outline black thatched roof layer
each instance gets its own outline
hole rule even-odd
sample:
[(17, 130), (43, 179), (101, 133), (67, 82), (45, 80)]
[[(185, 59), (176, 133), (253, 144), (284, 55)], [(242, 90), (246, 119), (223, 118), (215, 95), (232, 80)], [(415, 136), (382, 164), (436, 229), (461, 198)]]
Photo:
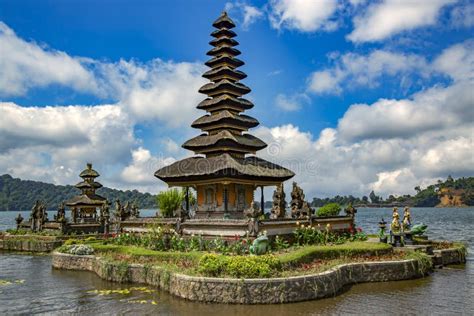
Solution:
[(225, 28), (230, 29), (235, 27), (235, 23), (230, 18), (227, 14), (228, 13), (224, 11), (219, 17), (219, 18), (214, 21), (212, 25), (216, 28)]
[(75, 187), (81, 189), (97, 189), (102, 187), (102, 184), (98, 182), (90, 182), (90, 183), (86, 181), (83, 181), (76, 184)]
[(234, 134), (226, 130), (224, 130), (212, 135), (202, 134), (189, 140), (184, 143), (182, 147), (188, 149), (198, 152), (208, 151), (212, 151), (213, 148), (220, 147), (231, 147), (244, 149), (252, 151), (260, 150), (266, 147), (268, 145), (258, 138), (254, 136), (249, 134), (245, 134), (241, 135)]
[(212, 81), (216, 81), (214, 79), (219, 77), (226, 76), (230, 77), (236, 81), (241, 80), (247, 77), (247, 75), (241, 71), (239, 70), (233, 69), (227, 66), (224, 66), (220, 67), (211, 69), (203, 74), (202, 77), (206, 78)]
[(81, 172), (79, 176), (83, 178), (87, 177), (91, 177), (93, 178), (98, 177), (100, 176), (98, 172), (96, 170), (92, 169), (92, 165), (91, 163), (87, 163), (86, 168)]
[(216, 94), (222, 91), (227, 90), (229, 94), (231, 93), (237, 96), (240, 96), (248, 93), (252, 90), (245, 85), (241, 83), (236, 82), (232, 82), (226, 79), (224, 79), (215, 83), (211, 82), (211, 83), (206, 84), (199, 89), (199, 92), (204, 94), (211, 95)]
[(253, 103), (248, 100), (241, 98), (237, 98), (230, 95), (225, 94), (212, 98), (208, 98), (200, 102), (197, 107), (199, 109), (207, 110), (209, 111), (215, 108), (220, 108), (225, 109), (227, 104), (231, 109), (236, 107), (243, 110), (251, 109), (254, 106)]
[(155, 172), (156, 177), (166, 182), (174, 182), (210, 179), (222, 177), (228, 177), (253, 180), (272, 181), (279, 182), (284, 181), (294, 176), (293, 172), (283, 167), (254, 156), (243, 158), (235, 158), (228, 154), (223, 154), (218, 156), (206, 158), (202, 157), (193, 157), (181, 160), (170, 165), (162, 168)]
[(225, 36), (217, 38), (209, 42), (210, 45), (215, 46), (227, 45), (228, 46), (235, 46), (239, 44), (237, 41), (229, 37)]
[(237, 56), (241, 54), (241, 52), (237, 49), (230, 46), (224, 45), (223, 46), (219, 46), (215, 47), (206, 53), (207, 55), (211, 56), (215, 56), (225, 54), (232, 56)]
[(231, 38), (232, 38), (238, 35), (233, 31), (229, 29), (225, 28), (221, 28), (217, 30), (216, 30), (211, 33), (211, 36), (218, 38), (224, 36)]
[(219, 56), (218, 56), (211, 59), (204, 63), (206, 65), (213, 68), (218, 67), (219, 67), (219, 65), (231, 67), (236, 68), (241, 66), (244, 65), (244, 62), (236, 58), (231, 57), (225, 55)]
[(224, 110), (212, 115), (205, 115), (199, 118), (193, 122), (191, 126), (195, 128), (204, 128), (208, 126), (211, 127), (214, 125), (223, 124), (234, 126), (239, 126), (247, 128), (257, 127), (259, 123), (256, 119), (246, 115), (235, 114), (227, 110)]
[(81, 194), (83, 195), (76, 196), (72, 198), (68, 201), (66, 203), (67, 206), (101, 206), (106, 200), (107, 199), (97, 194), (89, 195)]

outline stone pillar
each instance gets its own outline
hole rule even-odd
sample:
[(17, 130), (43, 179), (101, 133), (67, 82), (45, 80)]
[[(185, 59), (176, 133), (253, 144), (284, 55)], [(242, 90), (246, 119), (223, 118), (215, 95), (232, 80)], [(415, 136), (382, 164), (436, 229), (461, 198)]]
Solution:
[(264, 188), (265, 187), (261, 186), (261, 213), (264, 214), (265, 207), (264, 194)]
[(185, 198), (186, 206), (186, 210), (188, 213), (189, 214), (190, 201), (189, 200), (189, 188), (187, 185), (186, 190), (186, 194)]
[(227, 214), (228, 210), (228, 191), (227, 186), (224, 186), (223, 193), (224, 206), (224, 210)]

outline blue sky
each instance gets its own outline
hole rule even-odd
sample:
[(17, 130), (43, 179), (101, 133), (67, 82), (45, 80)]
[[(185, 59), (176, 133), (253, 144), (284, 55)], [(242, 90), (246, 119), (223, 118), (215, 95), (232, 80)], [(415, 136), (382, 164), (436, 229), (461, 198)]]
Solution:
[(366, 194), (373, 189), (381, 193), (412, 193), (414, 186), (448, 176), (469, 176), (474, 174), (473, 141), (473, 107), (472, 83), (474, 70), (473, 43), (474, 5), (467, 1), (443, 0), (421, 1), (395, 0), (373, 1), (301, 0), (241, 1), (86, 1), (1, 1), (0, 6), (0, 112), (4, 112), (0, 129), (0, 173), (62, 184), (74, 182), (81, 167), (90, 160), (96, 164), (106, 185), (155, 192), (164, 186), (152, 176), (154, 169), (191, 154), (178, 147), (187, 139), (200, 132), (189, 128), (192, 119), (203, 114), (193, 108), (204, 97), (196, 91), (206, 81), (201, 78), (213, 22), (225, 8), (238, 25), (236, 29), (245, 66), (241, 69), (249, 75), (244, 83), (253, 89), (249, 97), (257, 105), (248, 113), (259, 119), (262, 125), (253, 132), (278, 151), (263, 150), (259, 155), (296, 169), (297, 179), (311, 195)]

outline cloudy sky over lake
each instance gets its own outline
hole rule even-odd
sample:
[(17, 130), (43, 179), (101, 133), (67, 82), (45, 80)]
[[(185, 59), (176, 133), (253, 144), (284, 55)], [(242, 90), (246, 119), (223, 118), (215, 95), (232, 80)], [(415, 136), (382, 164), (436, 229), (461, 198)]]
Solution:
[(356, 0), (184, 1), (44, 1), (0, 0), (0, 174), (60, 184), (74, 184), (86, 162), (92, 162), (101, 175), (100, 182), (109, 187), (155, 192), (164, 188), (164, 183), (152, 176), (156, 169), (193, 154), (181, 148), (181, 143), (201, 132), (190, 127), (192, 121), (203, 114), (194, 107), (206, 97), (196, 91), (207, 81), (200, 76), (205, 70), (212, 23), (225, 8), (238, 26), (235, 30), (245, 66), (239, 68), (249, 76), (243, 82), (253, 90), (248, 96), (256, 106), (247, 113), (262, 123), (250, 132), (270, 144), (257, 155), (293, 169), (308, 198), (340, 194), (367, 195), (372, 190), (381, 195), (414, 193), (413, 187), (448, 177), (474, 176), (474, 4), (467, 0), (390, 0), (376, 1)]

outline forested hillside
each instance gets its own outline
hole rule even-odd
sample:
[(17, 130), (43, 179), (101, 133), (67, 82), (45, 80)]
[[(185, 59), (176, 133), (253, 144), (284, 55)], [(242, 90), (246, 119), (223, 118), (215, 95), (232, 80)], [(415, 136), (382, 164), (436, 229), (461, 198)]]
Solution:
[[(44, 200), (49, 210), (57, 209), (60, 202), (67, 200), (81, 192), (73, 186), (69, 185), (65, 186), (51, 184), (35, 181), (18, 179), (6, 174), (0, 177), (0, 211), (9, 211), (30, 210), (36, 200)], [(136, 202), (140, 208), (156, 208), (156, 196), (146, 193), (142, 193), (136, 190), (130, 191), (131, 190), (123, 191), (104, 187), (97, 190), (97, 193), (107, 198), (109, 202), (113, 202), (118, 198), (124, 203), (127, 201)]]
[(404, 195), (400, 196), (390, 195), (385, 199), (378, 195), (373, 191), (367, 196), (359, 197), (355, 197), (351, 195), (347, 196), (337, 196), (330, 198), (314, 198), (311, 205), (317, 207), (330, 203), (337, 203), (341, 205), (346, 205), (351, 203), (355, 206), (382, 207), (401, 206), (424, 207), (429, 207), (470, 206), (474, 206), (474, 177), (466, 177), (454, 179), (449, 175), (445, 182), (440, 180), (437, 183), (430, 185), (425, 188), (418, 186), (414, 188), (416, 195)]

